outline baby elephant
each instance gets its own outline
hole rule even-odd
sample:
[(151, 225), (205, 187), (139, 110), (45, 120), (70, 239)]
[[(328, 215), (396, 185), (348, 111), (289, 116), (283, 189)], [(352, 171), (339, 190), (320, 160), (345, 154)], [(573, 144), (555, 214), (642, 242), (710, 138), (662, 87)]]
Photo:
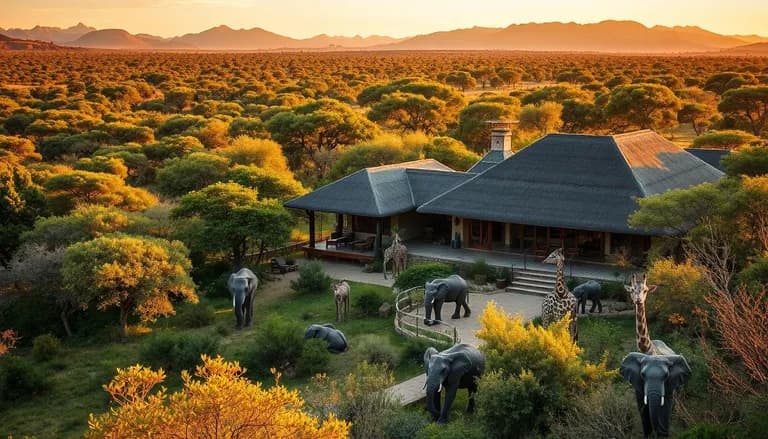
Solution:
[(346, 351), (348, 347), (347, 341), (345, 335), (332, 324), (312, 324), (305, 330), (304, 337), (306, 339), (316, 338), (325, 341), (327, 344), (328, 351), (332, 353), (340, 353)]
[(592, 304), (589, 312), (592, 314), (597, 306), (599, 313), (602, 313), (602, 308), (601, 297), (602, 293), (601, 284), (594, 280), (590, 280), (575, 287), (572, 292), (577, 299), (577, 312), (580, 305), (581, 309), (581, 314), (585, 314), (586, 303), (588, 299), (592, 301)]

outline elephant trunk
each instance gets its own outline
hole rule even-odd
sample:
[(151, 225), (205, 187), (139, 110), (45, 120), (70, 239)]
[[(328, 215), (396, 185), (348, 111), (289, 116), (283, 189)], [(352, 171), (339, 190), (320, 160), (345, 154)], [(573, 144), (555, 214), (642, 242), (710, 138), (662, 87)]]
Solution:
[(437, 420), (440, 416), (440, 402), (442, 386), (440, 382), (434, 383), (430, 383), (430, 379), (428, 377), (426, 387), (426, 392), (427, 408), (429, 412), (432, 416), (433, 420)]
[(244, 292), (239, 291), (234, 294), (233, 301), (234, 311), (237, 323), (237, 329), (242, 328), (243, 324), (243, 306), (245, 298)]
[(644, 401), (647, 406), (651, 425), (658, 436), (663, 437), (667, 437), (669, 430), (669, 424), (672, 401), (666, 400), (665, 387), (663, 384), (660, 386), (653, 386), (645, 385)]

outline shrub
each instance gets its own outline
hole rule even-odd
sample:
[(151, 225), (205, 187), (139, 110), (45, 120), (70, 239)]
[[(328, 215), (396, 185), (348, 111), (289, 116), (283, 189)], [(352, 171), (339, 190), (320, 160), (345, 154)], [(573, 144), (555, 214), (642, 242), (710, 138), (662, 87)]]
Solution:
[(318, 373), (326, 372), (331, 359), (331, 354), (327, 351), (327, 342), (317, 339), (310, 339), (305, 341), (298, 363), (298, 375), (305, 376), (312, 376)]
[(421, 430), (415, 437), (417, 439), (484, 439), (488, 437), (483, 431), (479, 425), (460, 420), (455, 420), (446, 425), (431, 423)]
[(289, 377), (295, 373), (304, 344), (303, 329), (299, 324), (275, 314), (267, 316), (254, 335), (251, 348), (245, 354), (244, 363), (252, 375), (260, 377), (270, 376), (270, 368), (274, 367)]
[(43, 373), (30, 361), (22, 358), (9, 355), (0, 358), (0, 402), (8, 402), (39, 394), (47, 390), (51, 386)]
[(291, 281), (290, 285), (292, 290), (299, 294), (324, 294), (330, 292), (331, 286), (331, 278), (325, 274), (322, 263), (318, 261), (310, 261), (299, 267), (299, 276), (297, 280)]
[(140, 358), (141, 362), (156, 368), (161, 367), (167, 371), (190, 370), (200, 362), (201, 354), (216, 355), (219, 350), (219, 339), (211, 335), (179, 333), (164, 331), (153, 335), (144, 342), (140, 350)]
[(413, 362), (419, 365), (423, 365), (423, 359), (426, 348), (433, 347), (439, 351), (441, 351), (451, 347), (451, 343), (447, 342), (443, 343), (438, 343), (420, 338), (409, 338), (405, 345), (405, 348), (403, 353), (403, 357), (406, 361)]
[(627, 302), (629, 297), (623, 283), (619, 282), (614, 282), (607, 281), (601, 282), (602, 288), (602, 297), (605, 299)]
[[(686, 430), (674, 436), (677, 439), (730, 439), (734, 437), (733, 431), (727, 425), (704, 423), (700, 423), (692, 426)], [(761, 437), (764, 433), (764, 429), (758, 433), (758, 436), (743, 436), (748, 438), (755, 437)], [(638, 437), (636, 435), (632, 437)]]
[(492, 371), (484, 375), (479, 383), (477, 398), (478, 420), (489, 437), (500, 438), (521, 438), (526, 436), (531, 432), (541, 429), (545, 425), (554, 401), (561, 397), (542, 386), (530, 371), (525, 370), (516, 375), (506, 375), (500, 371)]
[(657, 284), (658, 288), (655, 292), (649, 293), (646, 303), (649, 314), (657, 316), (666, 329), (680, 329), (684, 327), (697, 331), (701, 329), (701, 318), (706, 312), (703, 307), (706, 288), (700, 269), (696, 267), (689, 261), (679, 264), (669, 259), (662, 259), (654, 262), (649, 268), (648, 275), (649, 283)]
[(640, 419), (637, 414), (636, 403), (633, 391), (624, 384), (618, 385), (603, 383), (592, 390), (574, 397), (566, 410), (551, 427), (553, 436), (564, 439), (582, 439), (586, 438), (605, 439), (629, 439), (643, 436), (639, 423)]
[(179, 317), (179, 322), (183, 327), (190, 328), (198, 328), (210, 325), (215, 321), (215, 309), (211, 306), (198, 304), (187, 307)]
[(367, 334), (359, 337), (356, 341), (356, 352), (360, 359), (369, 363), (383, 365), (389, 370), (394, 370), (400, 362), (401, 357), (399, 349), (390, 342), (387, 336), (371, 334)]
[(424, 286), (426, 282), (439, 278), (443, 278), (453, 274), (453, 267), (444, 263), (435, 262), (433, 263), (425, 263), (413, 265), (402, 271), (395, 281), (394, 286), (403, 290), (415, 287)]
[(474, 278), (478, 276), (484, 276), (488, 279), (495, 279), (496, 275), (496, 271), (494, 267), (490, 266), (485, 260), (481, 258), (474, 261), (470, 266), (468, 270), (468, 275), (470, 278)]
[[(417, 434), (429, 424), (428, 418), (422, 413), (403, 409), (393, 413), (386, 419), (382, 429), (385, 437), (389, 439), (411, 439), (417, 437)], [(443, 439), (442, 435), (439, 439)]]
[(375, 289), (365, 289), (361, 288), (356, 291), (360, 291), (358, 294), (354, 295), (354, 307), (357, 308), (361, 315), (366, 316), (371, 316), (376, 315), (380, 307), (387, 299), (383, 298), (379, 291)]
[(59, 352), (61, 348), (61, 342), (57, 337), (51, 334), (45, 334), (37, 337), (33, 340), (33, 348), (32, 353), (34, 358), (39, 361), (47, 361), (53, 359)]

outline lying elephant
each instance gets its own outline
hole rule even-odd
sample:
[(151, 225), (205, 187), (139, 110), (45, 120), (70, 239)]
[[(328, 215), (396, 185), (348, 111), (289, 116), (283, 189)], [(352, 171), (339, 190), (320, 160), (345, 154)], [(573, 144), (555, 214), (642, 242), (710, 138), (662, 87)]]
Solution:
[(590, 280), (577, 286), (572, 290), (572, 294), (577, 298), (577, 312), (580, 305), (581, 309), (581, 314), (585, 314), (586, 303), (588, 299), (592, 301), (592, 304), (589, 312), (592, 314), (597, 306), (599, 313), (602, 313), (602, 305), (601, 301), (602, 289), (601, 284), (594, 280)]
[[(456, 302), (456, 308), (451, 318), (456, 319), (460, 318), (460, 310), (463, 305), (464, 311), (464, 317), (469, 317), (471, 313), (468, 303), (468, 289), (466, 281), (458, 275), (452, 275), (446, 278), (434, 280), (425, 284), (425, 297), (424, 301), (425, 311), (424, 325), (433, 325), (442, 320), (441, 315), (441, 309), (444, 302)], [(433, 308), (435, 319), (431, 319)]]
[(253, 307), (253, 297), (258, 286), (258, 278), (252, 271), (246, 268), (242, 268), (237, 272), (230, 275), (227, 285), (233, 299), (233, 308), (236, 319), (237, 329), (242, 329), (244, 324), (249, 327), (252, 325)]
[(347, 340), (344, 334), (340, 330), (336, 329), (334, 325), (330, 324), (312, 324), (305, 330), (304, 337), (306, 339), (316, 338), (325, 341), (327, 344), (328, 351), (332, 353), (340, 353), (346, 351), (348, 348)]
[[(432, 414), (433, 419), (439, 423), (447, 423), (450, 410), (458, 388), (468, 388), (469, 396), (467, 412), (471, 413), (474, 409), (474, 395), (477, 390), (477, 379), (484, 373), (485, 360), (484, 355), (476, 348), (467, 344), (458, 344), (439, 353), (433, 346), (426, 350), (424, 356), (424, 364), (426, 376), (425, 386), (426, 390), (427, 410)], [(444, 387), (446, 391), (445, 403), (441, 409), (441, 392)]]

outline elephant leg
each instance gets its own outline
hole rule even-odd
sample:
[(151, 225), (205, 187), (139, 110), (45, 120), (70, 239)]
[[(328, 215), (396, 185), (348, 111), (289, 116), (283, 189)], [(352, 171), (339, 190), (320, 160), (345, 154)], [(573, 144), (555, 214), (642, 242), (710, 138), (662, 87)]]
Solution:
[(243, 327), (244, 320), (243, 315), (242, 306), (238, 306), (234, 311), (236, 319), (236, 328), (238, 329), (242, 329)]
[(471, 311), (468, 305), (468, 297), (465, 297), (465, 300), (462, 301), (462, 305), (464, 309), (464, 316), (465, 318), (470, 316), (471, 315)]
[(340, 320), (340, 305), (338, 301), (335, 302), (336, 308), (336, 321), (339, 322)]
[(252, 327), (253, 313), (253, 306), (254, 308), (253, 299), (253, 293), (247, 296), (244, 306), (245, 306), (245, 327)]
[(441, 398), (442, 392), (434, 392), (432, 396), (432, 402), (434, 410), (433, 412), (430, 412), (435, 423), (440, 418), (441, 410)]
[(441, 301), (435, 301), (434, 306), (434, 319), (432, 323), (434, 324), (434, 321), (442, 321), (441, 312), (441, 310), (443, 302)]
[(595, 298), (595, 300), (593, 302), (593, 309), (596, 303), (597, 306), (598, 312), (598, 313), (602, 313), (602, 304), (600, 298)]
[(475, 405), (475, 394), (477, 390), (477, 386), (476, 385), (468, 389), (468, 404), (466, 410), (467, 413), (474, 413)]
[(460, 318), (461, 302), (461, 301), (457, 299), (456, 302), (455, 310), (452, 316), (451, 315), (451, 319), (458, 319)]
[(437, 422), (441, 424), (445, 424), (448, 423), (449, 417), (449, 412), (456, 395), (458, 386), (458, 383), (454, 385), (444, 386), (446, 389), (446, 394), (445, 403), (442, 408), (440, 417)]

